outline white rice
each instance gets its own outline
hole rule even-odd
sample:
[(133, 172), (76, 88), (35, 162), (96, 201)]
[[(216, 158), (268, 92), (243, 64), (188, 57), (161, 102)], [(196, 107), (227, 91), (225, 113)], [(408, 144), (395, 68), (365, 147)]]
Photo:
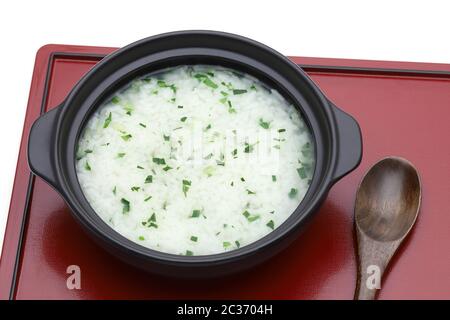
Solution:
[(312, 174), (313, 158), (312, 141), (307, 127), (294, 107), (276, 91), (269, 89), (249, 75), (236, 74), (231, 70), (220, 67), (199, 65), (179, 67), (137, 79), (101, 106), (88, 122), (80, 139), (77, 154), (77, 171), (79, 182), (88, 201), (97, 214), (117, 232), (143, 246), (167, 253), (193, 255), (207, 255), (236, 249), (258, 240), (282, 224), (297, 207), (307, 191)]

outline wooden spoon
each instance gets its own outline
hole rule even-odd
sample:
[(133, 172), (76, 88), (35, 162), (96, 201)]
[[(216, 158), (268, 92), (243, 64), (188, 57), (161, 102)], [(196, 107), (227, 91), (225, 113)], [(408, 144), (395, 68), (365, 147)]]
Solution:
[(360, 185), (357, 192), (355, 207), (355, 220), (358, 249), (358, 273), (356, 289), (354, 298), (360, 300), (374, 300), (383, 274), (388, 264), (400, 245), (412, 228), (417, 218), (421, 200), (421, 189), (420, 180), (416, 169), (409, 161), (396, 157), (388, 157), (378, 162), (367, 172)]

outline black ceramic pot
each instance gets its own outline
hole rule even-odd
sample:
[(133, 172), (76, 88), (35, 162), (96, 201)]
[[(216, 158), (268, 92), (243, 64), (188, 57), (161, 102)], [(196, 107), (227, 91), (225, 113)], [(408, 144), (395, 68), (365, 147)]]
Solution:
[[(237, 35), (207, 31), (184, 31), (159, 35), (141, 40), (112, 53), (101, 61), (78, 82), (61, 105), (37, 119), (31, 129), (28, 148), (28, 159), (31, 170), (52, 185), (66, 201), (76, 219), (97, 242), (114, 255), (126, 262), (149, 271), (164, 275), (186, 277), (207, 277), (224, 275), (249, 268), (267, 259), (285, 247), (296, 237), (324, 200), (331, 186), (339, 179), (354, 169), (360, 162), (362, 150), (360, 128), (355, 120), (332, 104), (302, 70), (284, 56), (268, 47), (252, 40)], [(110, 97), (112, 93), (135, 77), (168, 67), (187, 64), (205, 64), (225, 66), (251, 74), (268, 85), (275, 88), (299, 109), (310, 128), (315, 142), (315, 168), (310, 188), (303, 200), (289, 218), (271, 233), (256, 242), (233, 251), (205, 256), (183, 256), (164, 253), (149, 249), (127, 239), (108, 226), (93, 210), (84, 196), (78, 181), (75, 166), (76, 145), (83, 128), (90, 116), (102, 102)]]

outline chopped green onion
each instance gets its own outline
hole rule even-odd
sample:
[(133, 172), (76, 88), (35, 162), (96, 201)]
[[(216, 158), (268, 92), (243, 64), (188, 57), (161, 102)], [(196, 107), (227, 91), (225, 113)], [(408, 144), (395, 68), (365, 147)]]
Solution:
[(104, 123), (103, 128), (107, 128), (111, 122), (112, 118), (112, 113), (110, 112), (108, 116), (105, 120)]
[(243, 212), (244, 217), (250, 222), (252, 222), (260, 218), (260, 216), (258, 215), (251, 215), (247, 210)]
[(165, 141), (169, 141), (170, 140), (170, 136), (163, 135), (163, 137)]
[(145, 182), (146, 184), (154, 182), (153, 181), (153, 176), (152, 175), (148, 175), (145, 180)]
[(180, 118), (181, 123), (182, 122), (185, 122), (187, 118), (185, 115), (184, 117)]
[(122, 158), (127, 154), (125, 153), (118, 153), (117, 156), (118, 158)]
[(200, 216), (201, 212), (200, 210), (196, 209), (194, 209), (192, 213), (191, 218), (198, 218)]
[(131, 137), (132, 139), (132, 135), (130, 134), (125, 134), (127, 135), (122, 135), (121, 137), (124, 141), (128, 141)]
[(130, 188), (132, 189), (130, 190), (135, 191), (139, 191), (140, 189), (140, 187), (134, 186)]
[(245, 153), (249, 153), (253, 151), (253, 146), (248, 143), (245, 143), (244, 153), (245, 151)]
[(233, 92), (234, 95), (237, 95), (247, 93), (247, 90), (243, 89), (234, 89)]
[(214, 89), (215, 89), (219, 86), (217, 84), (210, 79), (209, 78), (205, 78), (203, 81), (204, 84)]
[(250, 194), (256, 194), (256, 192), (254, 192), (248, 189), (246, 189), (247, 193)]
[(166, 166), (162, 169), (165, 171), (169, 171), (169, 170), (173, 169), (173, 168), (167, 165), (168, 166)]
[(299, 167), (301, 168), (297, 168), (298, 175), (299, 175), (301, 179), (305, 179), (307, 176), (306, 171), (304, 167)]
[(144, 201), (145, 202), (146, 202), (152, 198), (152, 196), (149, 196), (145, 198)]
[(112, 191), (114, 195), (116, 195), (116, 191), (117, 189), (115, 185)]
[(129, 212), (130, 210), (130, 203), (127, 199), (123, 198), (122, 197), (121, 202), (123, 206), (123, 208), (122, 213), (124, 214)]
[(298, 192), (298, 190), (294, 188), (291, 188), (291, 189), (288, 195), (289, 195), (290, 198), (295, 198)]
[(91, 168), (87, 160), (85, 164), (85, 168), (87, 171), (91, 171)]
[(265, 129), (269, 129), (270, 125), (270, 122), (267, 122), (265, 121), (261, 118), (260, 117), (259, 124), (260, 126)]
[(224, 242), (223, 243), (223, 247), (226, 248), (231, 246), (231, 243), (227, 241), (226, 241)]
[(191, 236), (190, 239), (191, 241), (196, 242), (198, 241), (198, 237), (196, 236)]
[(187, 249), (185, 255), (188, 256), (193, 256), (194, 255), (192, 251), (188, 250)]
[(182, 190), (186, 198), (187, 194), (187, 193), (191, 185), (191, 181), (187, 180), (182, 180)]
[(164, 158), (155, 158), (155, 157), (151, 160), (153, 160), (153, 162), (159, 165), (165, 165), (166, 163)]
[(120, 98), (116, 96), (114, 96), (111, 101), (113, 104), (119, 104), (120, 102)]
[(142, 123), (139, 123), (140, 126), (144, 128), (146, 128), (146, 125)]
[(277, 179), (276, 175), (272, 175), (272, 181), (275, 182), (277, 181)]
[(137, 165), (137, 168), (143, 170), (145, 168), (139, 165)]
[(279, 129), (278, 132), (281, 133), (286, 131), (286, 129)]
[(230, 100), (227, 101), (229, 106), (228, 111), (230, 113), (236, 113), (236, 109), (232, 107), (232, 104)]
[(139, 236), (139, 240), (144, 241), (145, 239), (145, 237), (143, 236)]
[(236, 240), (235, 243), (237, 248), (240, 248), (240, 242)]
[(274, 222), (275, 221), (271, 220), (265, 225), (267, 226), (273, 230), (274, 228)]
[(211, 129), (211, 124), (208, 124), (205, 129), (206, 132), (208, 130)]

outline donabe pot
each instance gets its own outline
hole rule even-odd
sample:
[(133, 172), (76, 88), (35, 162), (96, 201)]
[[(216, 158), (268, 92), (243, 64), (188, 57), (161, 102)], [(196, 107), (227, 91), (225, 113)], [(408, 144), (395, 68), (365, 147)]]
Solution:
[[(66, 201), (74, 217), (97, 242), (116, 257), (145, 270), (164, 275), (186, 277), (207, 277), (224, 275), (249, 268), (269, 258), (284, 248), (296, 237), (324, 200), (330, 188), (336, 181), (355, 168), (360, 162), (362, 150), (360, 128), (355, 120), (332, 104), (302, 70), (284, 56), (270, 48), (252, 40), (231, 34), (207, 31), (181, 31), (147, 38), (127, 46), (109, 55), (92, 68), (75, 86), (62, 104), (38, 118), (31, 128), (28, 147), (28, 159), (31, 170), (54, 187)], [(146, 248), (122, 236), (105, 223), (94, 211), (86, 199), (78, 182), (75, 164), (76, 145), (84, 126), (97, 107), (117, 90), (132, 79), (156, 70), (187, 64), (201, 64), (218, 65), (235, 69), (248, 73), (276, 89), (298, 108), (310, 128), (315, 144), (315, 169), (309, 190), (300, 204), (288, 219), (272, 232), (255, 242), (236, 250), (218, 254), (199, 256), (184, 256), (165, 253)]]

